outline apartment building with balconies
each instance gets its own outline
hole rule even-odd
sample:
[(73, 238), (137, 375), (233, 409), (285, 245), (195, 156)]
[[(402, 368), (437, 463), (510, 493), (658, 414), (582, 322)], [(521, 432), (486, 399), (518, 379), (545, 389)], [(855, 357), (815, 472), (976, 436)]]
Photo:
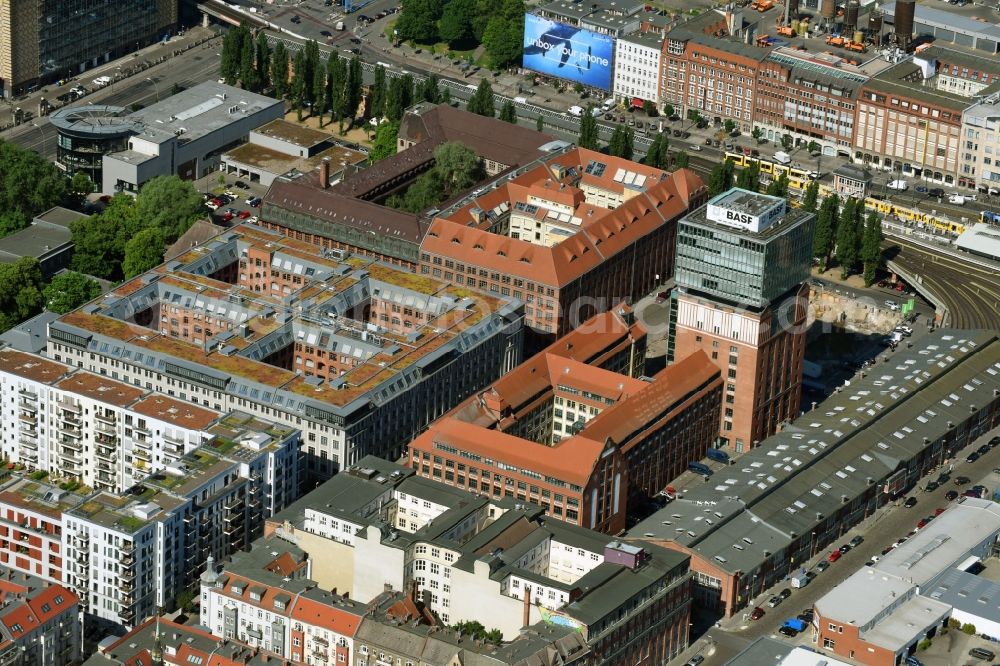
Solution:
[(209, 442), (162, 467), (121, 493), (95, 491), (84, 486), (71, 491), (45, 481), (16, 474), (0, 490), (0, 560), (12, 568), (62, 582), (79, 593), (82, 609), (95, 618), (131, 627), (159, 608), (173, 607), (177, 594), (192, 587), (209, 555), (220, 559), (246, 547), (263, 533), (264, 520), (298, 496), (298, 431), (239, 413), (231, 413), (208, 428)]

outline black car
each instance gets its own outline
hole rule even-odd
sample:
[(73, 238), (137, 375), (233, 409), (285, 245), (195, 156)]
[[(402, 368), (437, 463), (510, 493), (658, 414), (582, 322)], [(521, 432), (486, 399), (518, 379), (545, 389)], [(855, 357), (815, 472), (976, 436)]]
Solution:
[(936, 481), (929, 481), (926, 486), (926, 490), (927, 492), (931, 492), (935, 490), (939, 487), (939, 483)]
[(840, 546), (839, 551), (841, 554), (845, 554), (851, 550), (851, 546), (848, 544), (844, 544)]
[(830, 564), (827, 560), (823, 560), (816, 564), (815, 570), (820, 573), (824, 572), (825, 570), (829, 568)]
[(799, 632), (789, 626), (785, 625), (778, 629), (779, 633), (788, 637), (793, 638), (797, 636)]
[(980, 456), (980, 455), (977, 451), (973, 451), (966, 459), (967, 464), (968, 463), (972, 463), (978, 460)]
[(881, 551), (881, 555), (884, 556), (886, 555), (893, 550), (893, 546), (891, 545), (886, 547)]
[(939, 198), (945, 196), (944, 190), (940, 188), (930, 188), (927, 193), (929, 197)]
[(817, 575), (815, 571), (810, 570), (805, 573), (806, 578), (810, 581), (814, 579)]
[(951, 501), (955, 500), (959, 496), (958, 492), (954, 490), (951, 490), (946, 493), (945, 498), (946, 500)]
[(851, 539), (849, 543), (851, 547), (857, 547), (863, 543), (864, 539), (859, 535)]
[(297, 24), (301, 22), (301, 18), (297, 15), (293, 15), (290, 20), (293, 23)]
[(327, 30), (321, 30), (319, 34), (325, 37), (329, 37), (333, 35), (331, 32)]
[(984, 444), (977, 449), (977, 451), (981, 456), (984, 455), (989, 452), (991, 447), (988, 444)]
[(949, 481), (951, 477), (947, 472), (942, 472), (936, 480), (939, 485), (942, 485)]
[(964, 476), (958, 476), (954, 481), (954, 485), (960, 486), (965, 485), (971, 482), (971, 478)]
[(712, 145), (712, 141), (710, 138), (706, 138), (703, 145), (710, 146)]
[(904, 505), (907, 508), (911, 508), (917, 504), (917, 500), (916, 497), (910, 497), (905, 500)]
[(992, 438), (991, 438), (988, 443), (991, 448), (995, 447), (1000, 444), (1000, 436), (996, 436)]
[(784, 588), (779, 592), (778, 596), (782, 598), (783, 600), (788, 599), (791, 595), (792, 594), (790, 589), (788, 588)]
[(680, 138), (681, 134), (680, 130), (676, 129), (675, 128), (672, 132), (672, 136)]

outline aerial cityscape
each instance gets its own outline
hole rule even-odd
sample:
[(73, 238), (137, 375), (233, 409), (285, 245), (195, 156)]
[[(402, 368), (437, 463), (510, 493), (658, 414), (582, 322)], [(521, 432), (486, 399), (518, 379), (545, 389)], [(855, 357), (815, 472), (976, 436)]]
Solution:
[(977, 0), (0, 0), (0, 666), (972, 666), (996, 661), (1000, 647), (1000, 4)]

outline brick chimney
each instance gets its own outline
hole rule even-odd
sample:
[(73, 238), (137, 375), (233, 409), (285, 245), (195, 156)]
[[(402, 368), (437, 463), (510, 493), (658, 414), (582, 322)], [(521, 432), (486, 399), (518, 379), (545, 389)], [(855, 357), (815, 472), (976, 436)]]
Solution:
[(530, 625), (531, 596), (531, 587), (526, 585), (524, 594), (523, 615), (522, 627), (526, 627)]
[(329, 189), (329, 170), (330, 162), (329, 158), (324, 158), (319, 165), (319, 178), (320, 184), (323, 189)]

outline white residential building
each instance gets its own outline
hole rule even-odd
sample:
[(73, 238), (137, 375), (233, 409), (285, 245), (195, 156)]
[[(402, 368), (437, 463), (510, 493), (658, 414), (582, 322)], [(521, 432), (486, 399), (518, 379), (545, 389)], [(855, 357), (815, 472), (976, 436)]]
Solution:
[(659, 88), (661, 57), (664, 36), (655, 32), (648, 33), (637, 33), (618, 38), (615, 49), (613, 94), (616, 100), (628, 106), (636, 106), (641, 108), (643, 101), (651, 101), (660, 107)]
[(995, 194), (1000, 188), (1000, 93), (994, 93), (966, 109), (963, 113), (962, 120), (960, 158), (959, 185), (964, 185), (970, 189), (977, 188), (990, 194)]

